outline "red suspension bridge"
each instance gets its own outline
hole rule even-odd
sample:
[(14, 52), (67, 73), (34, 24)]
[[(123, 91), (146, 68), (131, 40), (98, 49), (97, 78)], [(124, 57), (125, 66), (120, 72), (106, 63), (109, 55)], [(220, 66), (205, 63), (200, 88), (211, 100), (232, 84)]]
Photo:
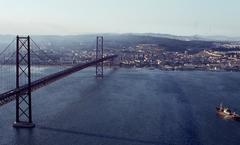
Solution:
[[(34, 127), (32, 119), (32, 103), (31, 105), (32, 92), (49, 84), (66, 77), (74, 73), (82, 70), (88, 67), (96, 65), (96, 78), (103, 78), (103, 62), (109, 60), (111, 61), (118, 56), (116, 55), (110, 55), (104, 57), (103, 48), (103, 37), (98, 35), (96, 42), (96, 55), (95, 59), (85, 63), (75, 65), (68, 68), (63, 69), (46, 76), (35, 79), (32, 78), (31, 68), (33, 64), (31, 61), (32, 57), (32, 54), (39, 59), (42, 59), (37, 52), (32, 49), (32, 44), (42, 52), (45, 56), (49, 60), (56, 65), (61, 65), (59, 62), (53, 59), (44, 51), (38, 46), (36, 42), (32, 40), (29, 36), (25, 37), (21, 37), (17, 36), (16, 39), (11, 42), (0, 54), (0, 56), (5, 53), (14, 42), (16, 42), (16, 48), (14, 52), (5, 60), (6, 57), (4, 57), (4, 62), (1, 63), (1, 67), (7, 64), (12, 66), (14, 65), (16, 66), (14, 70), (9, 70), (12, 72), (16, 72), (15, 77), (15, 87), (11, 89), (6, 90), (2, 93), (0, 93), (0, 107), (15, 100), (16, 100), (16, 120), (13, 125), (15, 127)], [(8, 84), (4, 83), (3, 86)]]

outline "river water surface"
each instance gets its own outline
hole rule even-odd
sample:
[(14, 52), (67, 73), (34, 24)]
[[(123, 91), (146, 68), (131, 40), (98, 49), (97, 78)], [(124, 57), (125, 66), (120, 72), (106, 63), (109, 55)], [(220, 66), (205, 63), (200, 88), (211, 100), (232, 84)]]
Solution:
[(140, 69), (123, 69), (107, 70), (103, 80), (96, 80), (94, 77), (95, 68), (89, 68), (66, 78), (41, 89), (33, 93), (33, 120), (36, 125), (35, 129), (16, 129), (12, 127), (15, 117), (15, 103), (13, 102), (0, 108), (0, 145), (76, 145), (146, 145), (150, 144), (163, 145), (240, 145), (240, 122), (223, 119), (216, 115), (215, 108), (221, 102), (229, 106), (235, 111), (240, 113), (240, 73), (234, 72), (200, 72), (196, 71), (188, 72), (184, 71), (180, 72), (168, 72), (156, 70)]

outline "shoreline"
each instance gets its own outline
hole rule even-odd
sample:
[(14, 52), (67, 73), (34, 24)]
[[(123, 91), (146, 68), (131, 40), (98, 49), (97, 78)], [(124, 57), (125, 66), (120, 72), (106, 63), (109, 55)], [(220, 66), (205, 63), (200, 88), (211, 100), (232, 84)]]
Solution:
[[(239, 70), (233, 69), (231, 70), (230, 68), (229, 70), (223, 69), (214, 70), (210, 69), (193, 69), (185, 68), (187, 69), (181, 68), (182, 69), (166, 68), (150, 67), (143, 67), (125, 66), (114, 65), (110, 66), (108, 65), (103, 66), (109, 68), (119, 67), (117, 68), (133, 69), (140, 69), (157, 70), (164, 71), (181, 72), (189, 72), (193, 71), (206, 72), (240, 72), (240, 68)], [(70, 67), (75, 65), (66, 64), (62, 65), (51, 65), (47, 64), (49, 65), (32, 65), (31, 67), (60, 67)], [(7, 66), (11, 66), (15, 67), (15, 65), (11, 64), (7, 64), (9, 65), (0, 65), (0, 67)], [(92, 66), (90, 67), (94, 67), (96, 66)]]

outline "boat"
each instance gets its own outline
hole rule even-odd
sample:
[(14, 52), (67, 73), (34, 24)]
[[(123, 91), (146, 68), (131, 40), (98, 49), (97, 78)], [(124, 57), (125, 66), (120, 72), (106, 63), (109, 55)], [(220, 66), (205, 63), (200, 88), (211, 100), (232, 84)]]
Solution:
[(217, 114), (218, 114), (226, 119), (231, 119), (240, 121), (240, 115), (235, 112), (232, 112), (229, 108), (225, 107), (221, 104), (220, 103), (219, 107), (216, 107)]

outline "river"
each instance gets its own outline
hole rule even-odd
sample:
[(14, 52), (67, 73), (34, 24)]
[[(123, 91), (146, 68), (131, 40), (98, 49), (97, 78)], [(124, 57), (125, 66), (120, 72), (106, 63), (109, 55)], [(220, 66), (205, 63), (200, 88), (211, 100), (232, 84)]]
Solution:
[(15, 117), (15, 102), (10, 103), (0, 108), (0, 145), (51, 145), (55, 144), (62, 145), (78, 144), (85, 145), (141, 145), (154, 144), (163, 145), (236, 145), (240, 145), (240, 123), (232, 120), (226, 120), (216, 115), (215, 107), (221, 103), (231, 107), (235, 111), (240, 113), (240, 76), (239, 72), (212, 72), (190, 71), (166, 71), (142, 69), (127, 69), (123, 68), (106, 70), (104, 79), (98, 81), (94, 77), (95, 68), (89, 68), (52, 84), (33, 93), (33, 120), (36, 125), (34, 129), (16, 129), (12, 127)]

